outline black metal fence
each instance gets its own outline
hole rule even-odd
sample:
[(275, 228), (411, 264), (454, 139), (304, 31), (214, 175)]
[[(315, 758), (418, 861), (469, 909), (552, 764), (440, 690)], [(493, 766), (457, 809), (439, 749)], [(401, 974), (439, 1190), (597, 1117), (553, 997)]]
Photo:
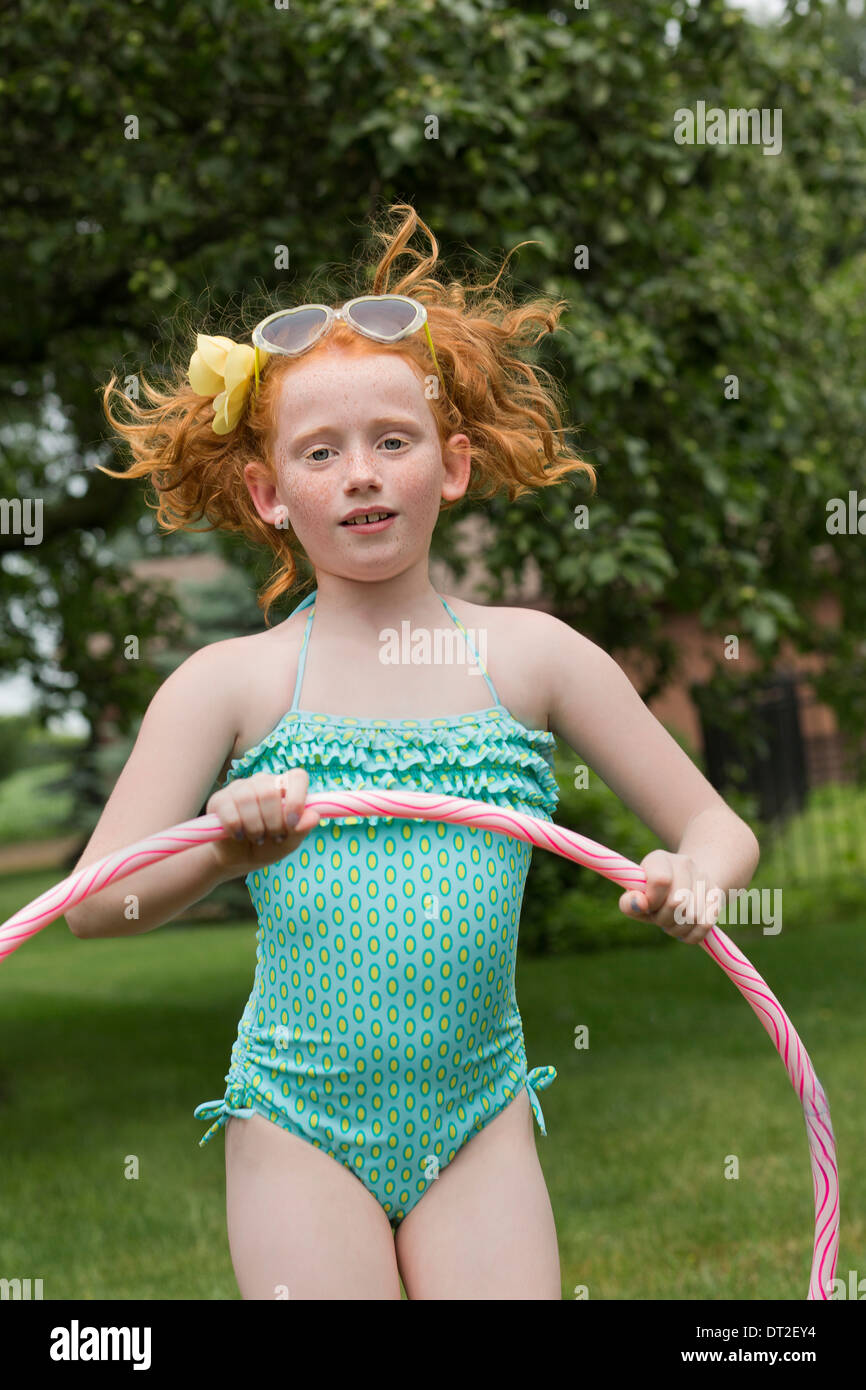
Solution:
[(806, 675), (781, 671), (771, 679), (747, 678), (734, 686), (693, 686), (691, 691), (701, 718), (706, 775), (723, 796), (733, 790), (749, 795), (755, 808), (753, 824), (762, 844), (762, 861), (774, 855), (780, 872), (788, 882), (852, 874), (866, 877), (866, 787), (857, 784), (853, 761), (827, 707), (818, 701)]

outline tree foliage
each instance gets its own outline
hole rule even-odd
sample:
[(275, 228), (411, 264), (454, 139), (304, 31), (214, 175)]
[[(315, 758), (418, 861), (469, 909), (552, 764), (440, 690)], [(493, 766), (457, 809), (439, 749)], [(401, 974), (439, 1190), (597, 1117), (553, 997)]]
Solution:
[[(581, 10), (480, 0), (293, 0), (286, 9), (252, 0), (104, 0), (100, 5), (32, 0), (5, 35), (0, 100), (0, 183), (6, 215), (0, 258), (8, 311), (0, 332), (0, 381), (6, 406), (0, 437), (1, 494), (44, 498), (45, 538), (38, 548), (1, 534), (0, 664), (36, 675), (43, 713), (75, 703), (88, 713), (116, 704), (129, 726), (152, 693), (160, 640), (181, 641), (170, 595), (130, 582), (128, 556), (180, 552), (204, 542), (155, 536), (141, 493), (92, 469), (109, 455), (97, 391), (113, 369), (129, 375), (168, 359), (186, 305), (201, 329), (216, 332), (239, 295), (262, 285), (296, 285), (363, 252), (368, 214), (390, 201), (409, 200), (437, 233), (448, 270), (497, 264), (517, 241), (534, 240), (513, 258), (515, 292), (541, 289), (571, 301), (562, 332), (535, 351), (566, 388), (575, 443), (599, 470), (598, 495), (590, 501), (575, 482), (516, 503), (485, 502), (493, 599), (533, 566), (552, 609), (612, 652), (638, 646), (647, 658), (646, 698), (672, 677), (676, 655), (662, 628), (671, 611), (693, 611), (715, 632), (748, 638), (771, 664), (783, 639), (827, 652), (826, 692), (850, 727), (862, 714), (856, 671), (866, 616), (864, 538), (827, 535), (826, 502), (863, 483), (864, 113), (832, 42), (833, 7), (817, 4), (765, 29), (718, 1), (622, 0)], [(697, 105), (782, 111), (783, 152), (767, 156), (759, 145), (677, 144), (674, 113)], [(433, 547), (461, 573), (460, 518), (469, 508), (443, 517)], [(229, 536), (207, 539), (259, 583), (269, 566)], [(811, 603), (823, 591), (838, 594), (844, 618), (839, 631), (818, 632)], [(63, 672), (47, 676), (39, 631), (53, 632)], [(137, 633), (143, 660), (127, 662), (122, 644)], [(289, 271), (273, 268), (278, 246), (289, 248)], [(575, 508), (588, 502), (588, 527), (575, 527)], [(588, 266), (574, 267), (579, 246), (588, 248)], [(106, 634), (102, 657), (89, 638)]]

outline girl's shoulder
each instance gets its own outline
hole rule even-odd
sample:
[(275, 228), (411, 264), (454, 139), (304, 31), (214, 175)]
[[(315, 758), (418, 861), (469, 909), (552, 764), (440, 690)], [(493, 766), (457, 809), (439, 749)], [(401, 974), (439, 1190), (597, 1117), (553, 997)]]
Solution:
[(278, 724), (290, 706), (307, 613), (302, 611), (263, 631), (220, 640), (200, 649), (201, 657), (206, 653), (213, 682), (217, 681), (232, 713), (233, 737), (218, 779), (221, 784), (233, 759), (258, 742)]
[(485, 628), (515, 637), (547, 643), (563, 633), (568, 626), (552, 615), (536, 608), (515, 606), (481, 605), (443, 593), (446, 601), (465, 627)]
[(252, 656), (263, 657), (270, 651), (284, 650), (287, 643), (294, 643), (302, 637), (307, 616), (307, 610), (287, 618), (272, 627), (260, 631), (217, 640), (198, 649), (200, 653), (209, 653), (215, 664), (224, 663), (229, 669)]

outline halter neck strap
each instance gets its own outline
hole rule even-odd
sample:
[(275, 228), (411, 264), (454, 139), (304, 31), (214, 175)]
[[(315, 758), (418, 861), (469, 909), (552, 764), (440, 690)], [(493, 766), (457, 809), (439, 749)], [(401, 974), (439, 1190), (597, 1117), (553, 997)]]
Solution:
[[(291, 708), (291, 712), (297, 712), (302, 685), (314, 612), (317, 590), (313, 590), (304, 600), (299, 603), (289, 616), (306, 608), (310, 609), (299, 656), (297, 673)], [(438, 594), (439, 599), (463, 636), (467, 646), (483, 676), (497, 706), (501, 703), (495, 688), (464, 625), (441, 594)]]

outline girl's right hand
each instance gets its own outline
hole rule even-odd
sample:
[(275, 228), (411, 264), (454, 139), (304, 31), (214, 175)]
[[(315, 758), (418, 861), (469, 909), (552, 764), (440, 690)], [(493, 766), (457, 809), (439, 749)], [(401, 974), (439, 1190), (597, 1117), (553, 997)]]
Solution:
[(300, 767), (283, 774), (260, 772), (246, 778), (238, 778), (212, 795), (206, 805), (206, 812), (217, 815), (222, 825), (230, 832), (230, 836), (210, 843), (217, 859), (221, 882), (277, 861), (294, 851), (309, 831), (318, 825), (320, 818), (317, 812), (305, 808), (304, 804), (308, 789), (308, 774)]

